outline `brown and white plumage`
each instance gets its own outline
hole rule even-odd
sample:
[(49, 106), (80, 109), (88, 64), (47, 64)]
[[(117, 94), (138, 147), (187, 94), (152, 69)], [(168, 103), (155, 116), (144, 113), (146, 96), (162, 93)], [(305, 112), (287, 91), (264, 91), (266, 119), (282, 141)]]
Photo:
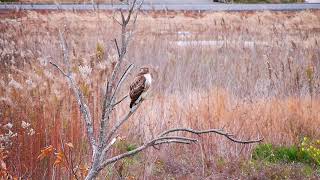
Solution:
[(139, 73), (137, 75), (134, 80), (131, 84), (130, 86), (130, 90), (129, 94), (131, 99), (130, 108), (132, 108), (135, 104), (137, 100), (141, 97), (142, 99), (145, 98), (147, 92), (151, 85), (152, 81), (151, 75), (148, 68), (141, 68)]

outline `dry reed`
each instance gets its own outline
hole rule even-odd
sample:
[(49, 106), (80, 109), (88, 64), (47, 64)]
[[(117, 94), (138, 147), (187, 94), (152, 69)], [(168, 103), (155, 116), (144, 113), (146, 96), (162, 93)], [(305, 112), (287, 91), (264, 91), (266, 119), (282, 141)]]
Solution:
[[(154, 67), (156, 80), (150, 96), (143, 106), (121, 130), (119, 135), (127, 142), (139, 144), (167, 128), (180, 126), (203, 129), (223, 127), (234, 132), (240, 137), (249, 138), (259, 134), (265, 137), (265, 141), (277, 144), (297, 144), (303, 136), (320, 138), (320, 101), (319, 97), (320, 89), (320, 34), (320, 11), (276, 12), (266, 12), (253, 13), (239, 12), (230, 13), (176, 12), (141, 12), (126, 61), (135, 63), (138, 67), (146, 64)], [(89, 103), (96, 126), (99, 118), (104, 79), (112, 67), (116, 53), (111, 41), (117, 36), (119, 29), (116, 22), (112, 21), (112, 12), (30, 12), (24, 13), (12, 13), (1, 15), (0, 26), (0, 55), (1, 59), (0, 72), (0, 112), (1, 126), (9, 122), (13, 124), (12, 131), (19, 134), (11, 139), (13, 143), (9, 150), (9, 156), (6, 161), (12, 173), (18, 176), (29, 175), (34, 179), (51, 176), (53, 159), (38, 162), (37, 156), (42, 148), (48, 145), (60, 148), (60, 137), (66, 142), (73, 142), (75, 151), (75, 161), (84, 166), (89, 164), (88, 148), (79, 110), (65, 79), (48, 64), (49, 60), (62, 64), (62, 55), (59, 45), (57, 32), (59, 27), (65, 31), (73, 63), (73, 71)], [(126, 176), (133, 175), (141, 178), (182, 177), (197, 178), (209, 175), (217, 169), (216, 159), (221, 157), (230, 161), (249, 156), (253, 146), (236, 145), (218, 136), (203, 136), (199, 145), (185, 146), (178, 145), (161, 147), (160, 151), (152, 149), (137, 157), (139, 160), (127, 167)], [(114, 114), (115, 119), (128, 111), (128, 100)], [(20, 127), (22, 121), (28, 122), (35, 131), (35, 135), (30, 135), (25, 129)], [(70, 177), (67, 171), (58, 168), (56, 177)], [(127, 83), (121, 94), (127, 93)], [(116, 153), (120, 151), (116, 148), (110, 153)], [(159, 171), (168, 174), (160, 176)]]

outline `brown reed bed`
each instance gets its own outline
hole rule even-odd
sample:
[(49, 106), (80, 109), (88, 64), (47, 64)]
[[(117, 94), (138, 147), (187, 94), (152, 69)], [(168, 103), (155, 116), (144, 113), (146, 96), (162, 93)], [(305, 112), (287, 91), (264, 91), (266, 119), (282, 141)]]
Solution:
[[(215, 13), (193, 12), (144, 12), (140, 14), (125, 63), (133, 62), (136, 66), (149, 65), (155, 69), (155, 82), (150, 97), (143, 103), (142, 107), (120, 131), (121, 142), (110, 152), (115, 154), (124, 150), (127, 146), (141, 143), (167, 128), (180, 126), (198, 129), (217, 128), (223, 127), (235, 133), (238, 137), (249, 138), (258, 135), (263, 136), (266, 142), (281, 145), (299, 144), (302, 137), (320, 138), (320, 102), (319, 98), (320, 86), (320, 34), (320, 11), (274, 12), (237, 12), (231, 13), (219, 12)], [(120, 33), (116, 22), (111, 19), (112, 12), (31, 12), (2, 14), (0, 22), (0, 105), (1, 133), (13, 132), (10, 143), (3, 147), (7, 152), (8, 156), (5, 161), (11, 173), (17, 176), (29, 176), (33, 179), (52, 177), (54, 171), (56, 178), (66, 178), (71, 176), (65, 168), (53, 168), (53, 157), (41, 161), (37, 159), (41, 149), (52, 144), (57, 150), (61, 149), (61, 139), (65, 142), (72, 142), (74, 159), (82, 168), (90, 164), (87, 144), (79, 110), (66, 81), (47, 61), (52, 61), (62, 64), (62, 54), (58, 39), (58, 29), (63, 30), (67, 36), (74, 71), (78, 83), (85, 94), (97, 127), (100, 112), (103, 84), (115, 60), (116, 53), (112, 41)], [(159, 150), (151, 149), (144, 153), (110, 167), (105, 173), (111, 177), (117, 177), (116, 169), (125, 166), (122, 173), (127, 177), (159, 179), (174, 177), (181, 178), (219, 177), (228, 174), (232, 177), (243, 177), (240, 163), (234, 166), (231, 162), (239, 162), (250, 157), (253, 146), (233, 144), (222, 137), (212, 135), (201, 137), (201, 142), (197, 145), (185, 146), (177, 145), (169, 146), (165, 145)], [(115, 119), (128, 111), (128, 100), (119, 107), (114, 115)], [(128, 90), (128, 82), (120, 93), (124, 95)], [(221, 168), (220, 159), (230, 163)], [(14, 127), (9, 128), (2, 126), (10, 122)], [(22, 121), (29, 123), (29, 127), (22, 127)], [(232, 173), (233, 168), (237, 169)]]

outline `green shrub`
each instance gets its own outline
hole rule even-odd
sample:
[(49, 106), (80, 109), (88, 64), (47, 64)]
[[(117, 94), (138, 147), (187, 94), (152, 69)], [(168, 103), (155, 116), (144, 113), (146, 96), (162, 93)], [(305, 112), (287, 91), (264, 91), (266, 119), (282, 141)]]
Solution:
[(260, 144), (253, 150), (252, 157), (255, 160), (259, 160), (266, 161), (272, 163), (279, 163), (281, 162), (286, 163), (299, 162), (306, 163), (310, 163), (312, 162), (312, 158), (304, 151), (295, 146), (288, 146), (290, 147), (284, 146), (275, 146), (271, 144)]
[(273, 146), (272, 144), (260, 144), (253, 150), (252, 157), (255, 160), (262, 160), (270, 162), (274, 162), (275, 161), (274, 157)]
[(124, 139), (122, 139), (116, 143), (115, 146), (118, 150), (122, 153), (126, 152), (131, 151), (137, 148), (137, 145), (135, 144), (133, 144)]
[(314, 162), (319, 166), (320, 166), (320, 140), (311, 140), (310, 138), (304, 137), (302, 142), (301, 145), (301, 151), (308, 155), (312, 160)]
[(285, 147), (281, 146), (276, 148), (275, 149), (275, 156), (276, 160), (280, 161), (289, 162), (295, 162), (299, 161), (299, 152), (298, 148), (293, 146), (289, 147)]
[(137, 148), (138, 147), (134, 144), (127, 144), (126, 150), (129, 151), (131, 151)]

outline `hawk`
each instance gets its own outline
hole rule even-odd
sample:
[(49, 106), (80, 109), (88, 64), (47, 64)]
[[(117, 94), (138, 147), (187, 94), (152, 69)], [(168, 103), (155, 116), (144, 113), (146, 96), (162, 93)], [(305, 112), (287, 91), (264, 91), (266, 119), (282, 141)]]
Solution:
[(130, 106), (131, 109), (137, 102), (136, 102), (140, 97), (140, 99), (144, 99), (146, 97), (148, 89), (150, 88), (152, 82), (152, 78), (148, 68), (146, 67), (142, 67), (144, 68), (141, 68), (139, 73), (138, 73), (134, 79), (134, 80), (130, 85), (130, 91), (129, 93), (131, 101)]

